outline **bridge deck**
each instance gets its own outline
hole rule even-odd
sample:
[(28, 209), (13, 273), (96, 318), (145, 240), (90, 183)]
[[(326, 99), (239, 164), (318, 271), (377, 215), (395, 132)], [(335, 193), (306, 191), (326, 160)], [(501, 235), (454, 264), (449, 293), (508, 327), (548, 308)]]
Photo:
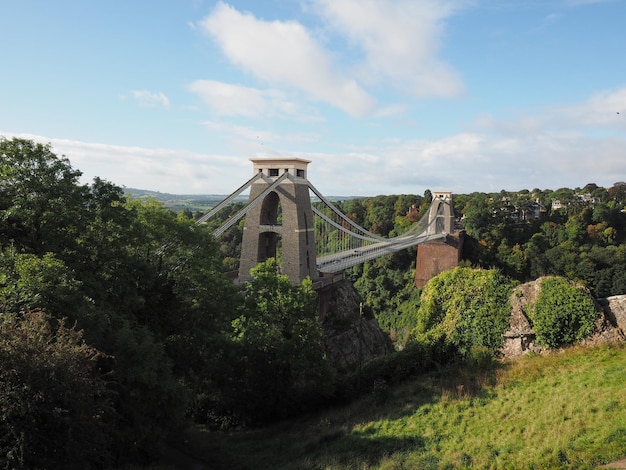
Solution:
[(317, 268), (319, 272), (326, 273), (336, 273), (369, 260), (377, 258), (384, 255), (392, 253), (429, 241), (445, 238), (448, 234), (442, 233), (424, 234), (416, 236), (406, 237), (383, 242), (375, 243), (368, 246), (320, 257), (317, 260)]

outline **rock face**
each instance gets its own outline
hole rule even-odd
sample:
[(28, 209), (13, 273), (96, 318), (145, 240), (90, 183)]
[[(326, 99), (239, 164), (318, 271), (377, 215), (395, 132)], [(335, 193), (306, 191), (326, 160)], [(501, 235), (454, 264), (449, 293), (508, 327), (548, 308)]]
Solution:
[[(512, 310), (509, 322), (509, 328), (504, 334), (504, 344), (500, 351), (502, 356), (509, 358), (521, 356), (530, 352), (541, 353), (546, 351), (547, 349), (535, 343), (535, 334), (531, 326), (526, 312), (535, 304), (541, 288), (541, 284), (546, 278), (539, 279), (517, 286), (510, 297), (510, 302)], [(595, 323), (595, 331), (593, 335), (583, 341), (583, 344), (589, 345), (626, 340), (626, 295), (596, 300), (598, 314)]]
[[(393, 345), (388, 335), (381, 330), (375, 318), (365, 308), (361, 317), (360, 310), (361, 299), (351, 283), (347, 281), (340, 281), (329, 286), (323, 295), (322, 318), (327, 356), (330, 364), (341, 373), (356, 370), (359, 364), (394, 351)], [(508, 330), (504, 334), (504, 344), (500, 351), (502, 356), (508, 358), (518, 357), (531, 352), (542, 354), (548, 350), (537, 344), (535, 334), (526, 313), (535, 304), (541, 288), (541, 284), (546, 278), (539, 279), (517, 286), (510, 297), (511, 311)], [(596, 320), (594, 334), (582, 342), (587, 345), (626, 340), (626, 294), (596, 300), (598, 314)]]
[(512, 307), (511, 315), (509, 319), (509, 328), (504, 334), (504, 344), (501, 350), (501, 354), (505, 357), (514, 357), (533, 352), (541, 353), (542, 349), (540, 346), (535, 344), (535, 335), (525, 311), (535, 302), (540, 289), (540, 283), (539, 280), (527, 283), (516, 287), (509, 300)]
[(606, 313), (610, 321), (624, 332), (626, 333), (626, 295), (619, 295), (597, 300), (598, 302)]
[(361, 300), (353, 285), (346, 281), (341, 281), (332, 285), (328, 301), (322, 321), (329, 364), (342, 373), (357, 369), (358, 365), (379, 356), (385, 355), (393, 352), (393, 346), (389, 337), (380, 328), (375, 318), (366, 311), (360, 314), (360, 306)]

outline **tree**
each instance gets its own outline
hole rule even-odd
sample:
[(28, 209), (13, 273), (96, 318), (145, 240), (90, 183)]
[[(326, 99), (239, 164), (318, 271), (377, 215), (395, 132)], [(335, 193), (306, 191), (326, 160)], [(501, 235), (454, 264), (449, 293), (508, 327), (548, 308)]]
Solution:
[(0, 147), (0, 305), (16, 313), (42, 307), (57, 319), (66, 317), (84, 331), (85, 341), (108, 356), (100, 365), (117, 397), (115, 405), (120, 418), (111, 434), (113, 447), (122, 460), (149, 460), (157, 453), (164, 438), (182, 423), (190, 401), (199, 395), (201, 389), (212, 391), (210, 379), (221, 365), (219, 357), (226, 348), (230, 325), (238, 299), (232, 284), (221, 272), (222, 265), (217, 246), (208, 228), (185, 217), (179, 217), (155, 203), (129, 200), (120, 188), (97, 177), (91, 186), (78, 184), (80, 172), (73, 169), (65, 157), (58, 158), (48, 146), (21, 139), (1, 139)]
[(58, 158), (52, 151), (50, 145), (37, 144), (29, 140), (15, 138), (11, 140), (0, 138), (0, 214), (0, 244), (5, 246), (12, 243), (21, 250), (40, 255), (49, 252), (72, 249), (76, 242), (76, 235), (82, 220), (83, 200), (87, 191), (86, 186), (80, 186), (78, 182), (81, 172), (73, 169), (65, 157)]
[(112, 406), (111, 394), (97, 371), (97, 363), (104, 355), (83, 342), (82, 332), (66, 327), (63, 320), (58, 321), (41, 311), (28, 311), (21, 315), (6, 313), (0, 314), (0, 417), (0, 463), (3, 468), (21, 469), (36, 468), (62, 468), (75, 469), (102, 468), (109, 464), (110, 433), (115, 415)]
[(608, 197), (613, 200), (622, 204), (626, 204), (626, 182), (616, 182), (612, 187), (608, 189)]
[(432, 193), (430, 189), (426, 189), (424, 193), (424, 202), (427, 203), (431, 203), (433, 198), (433, 197)]
[(16, 253), (14, 249), (8, 248), (0, 252), (0, 306), (6, 311), (17, 313), (23, 313), (29, 310), (43, 309), (54, 316), (59, 318), (63, 317), (66, 312), (70, 312), (74, 321), (78, 319), (78, 312), (88, 304), (80, 291), (81, 284), (68, 267), (50, 252), (40, 257), (32, 254)]
[(399, 304), (406, 298), (407, 294), (403, 289), (409, 284), (414, 290), (414, 271), (411, 266), (415, 259), (415, 251), (408, 263), (403, 262), (402, 255), (398, 254), (387, 255), (364, 263), (362, 273), (354, 283), (354, 286), (374, 314), (382, 329), (392, 335), (396, 335), (397, 329), (404, 327), (404, 322), (398, 318), (398, 312)]
[(246, 421), (265, 421), (283, 417), (312, 408), (323, 397), (330, 393), (332, 386), (332, 375), (330, 367), (326, 362), (321, 325), (316, 308), (316, 295), (310, 280), (306, 279), (296, 286), (292, 286), (287, 276), (278, 274), (276, 261), (272, 257), (252, 270), (252, 279), (246, 287), (245, 300), (239, 316), (233, 323), (233, 338), (238, 348), (240, 360), (238, 368), (241, 375), (232, 392), (235, 398), (233, 405)]
[(397, 197), (390, 197), (378, 196), (369, 200), (370, 203), (365, 218), (365, 224), (371, 232), (384, 236), (387, 236), (394, 226), (395, 212), (394, 208)]
[(489, 202), (487, 195), (478, 193), (474, 193), (467, 202), (463, 210), (463, 225), (469, 235), (479, 240), (485, 237), (488, 232), (489, 228), (492, 224), (493, 218), (493, 210)]

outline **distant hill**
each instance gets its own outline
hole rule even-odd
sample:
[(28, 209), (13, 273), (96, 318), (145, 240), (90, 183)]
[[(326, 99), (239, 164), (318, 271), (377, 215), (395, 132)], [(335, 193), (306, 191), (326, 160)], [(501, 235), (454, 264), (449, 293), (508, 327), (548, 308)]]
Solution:
[[(125, 193), (137, 199), (146, 200), (152, 199), (163, 204), (163, 206), (177, 213), (183, 210), (187, 209), (193, 212), (207, 212), (216, 205), (227, 197), (227, 195), (210, 194), (208, 195), (180, 195), (167, 193), (163, 193), (158, 191), (147, 190), (132, 188), (124, 188)], [(248, 195), (239, 195), (234, 202), (244, 202), (248, 200)]]
[[(180, 195), (150, 190), (131, 188), (124, 188), (125, 193), (137, 199), (146, 200), (152, 199), (163, 204), (167, 208), (177, 213), (183, 210), (188, 209), (194, 213), (199, 212), (206, 212), (225, 199), (228, 195), (211, 194), (203, 195)], [(337, 201), (355, 199), (360, 198), (356, 196), (325, 196), (329, 201)], [(246, 193), (236, 197), (234, 202), (245, 202), (249, 199)], [(318, 198), (312, 197), (313, 202)]]

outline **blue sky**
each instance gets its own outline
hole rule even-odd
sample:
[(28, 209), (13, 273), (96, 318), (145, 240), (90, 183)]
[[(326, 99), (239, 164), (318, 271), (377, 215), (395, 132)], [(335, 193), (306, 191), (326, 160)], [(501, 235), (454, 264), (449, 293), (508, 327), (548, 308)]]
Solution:
[(230, 194), (253, 174), (249, 158), (263, 156), (309, 158), (309, 179), (325, 195), (423, 194), (426, 189), (461, 192), (582, 187), (591, 182), (607, 187), (626, 178), (626, 0), (233, 0), (216, 2), (205, 0), (23, 0), (2, 2), (0, 9), (0, 135), (25, 137), (50, 143), (56, 153), (66, 155), (88, 183), (95, 175), (122, 186), (185, 194)]

